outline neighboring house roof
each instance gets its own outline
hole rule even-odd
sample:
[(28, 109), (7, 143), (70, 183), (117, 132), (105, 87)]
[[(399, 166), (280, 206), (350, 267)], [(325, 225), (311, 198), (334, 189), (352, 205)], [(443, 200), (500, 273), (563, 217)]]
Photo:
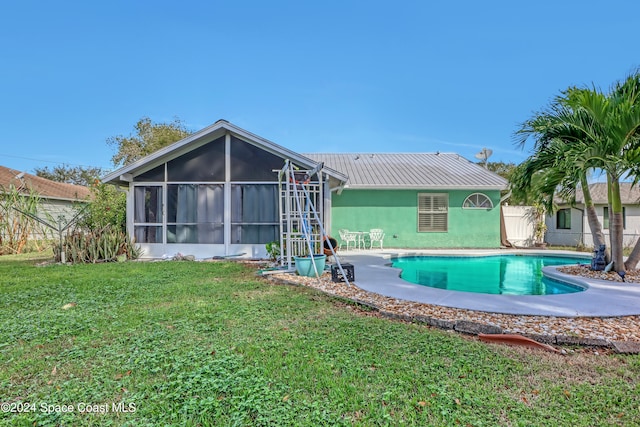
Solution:
[(77, 201), (86, 200), (91, 194), (89, 188), (82, 186), (58, 182), (54, 181), (6, 167), (0, 166), (0, 192), (8, 190), (12, 186), (24, 193), (28, 193), (31, 189), (42, 198), (60, 200)]
[[(229, 132), (269, 152), (290, 160), (296, 165), (312, 169), (318, 166), (317, 162), (313, 160), (245, 130), (223, 119), (217, 121), (212, 125), (140, 159), (105, 176), (102, 182), (110, 182), (123, 185), (131, 181), (132, 176), (145, 171), (154, 166), (188, 152)], [(323, 172), (328, 174), (335, 186), (339, 186), (346, 181), (347, 177), (341, 173), (329, 167), (324, 167)]]
[[(640, 204), (640, 189), (637, 185), (632, 187), (632, 183), (626, 182), (620, 182), (620, 192), (622, 203), (627, 205), (632, 204)], [(608, 204), (608, 192), (607, 183), (593, 183), (589, 185), (590, 193), (594, 204)], [(581, 187), (576, 192), (576, 204), (584, 204), (584, 197)], [(562, 204), (566, 204), (566, 202), (561, 199), (557, 199), (555, 203)]]
[(431, 189), (435, 190), (468, 189), (486, 190), (493, 189), (499, 190), (506, 189), (508, 183), (506, 179), (454, 153), (315, 153), (304, 155), (343, 173), (349, 177), (346, 188), (361, 189)]

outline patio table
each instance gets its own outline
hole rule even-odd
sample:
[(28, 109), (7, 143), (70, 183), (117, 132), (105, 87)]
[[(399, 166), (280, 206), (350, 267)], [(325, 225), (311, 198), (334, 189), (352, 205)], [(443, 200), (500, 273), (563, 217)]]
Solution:
[(368, 234), (370, 232), (366, 231), (353, 231), (352, 233), (356, 234), (357, 238), (357, 245), (358, 249), (362, 249), (366, 248), (366, 243), (365, 238)]

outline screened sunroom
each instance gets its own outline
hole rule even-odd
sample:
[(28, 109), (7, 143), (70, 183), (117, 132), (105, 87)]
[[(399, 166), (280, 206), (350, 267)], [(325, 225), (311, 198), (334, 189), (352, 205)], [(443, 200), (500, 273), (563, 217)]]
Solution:
[[(179, 254), (189, 254), (201, 258), (220, 256), (239, 256), (251, 258), (262, 258), (266, 256), (265, 243), (279, 240), (280, 235), (278, 175), (276, 171), (282, 169), (286, 158), (304, 168), (316, 167), (315, 162), (247, 132), (225, 121), (219, 121), (212, 126), (106, 176), (104, 182), (112, 182), (127, 189), (127, 229), (143, 249), (145, 258), (159, 258)], [(330, 187), (340, 186), (346, 180), (340, 173), (326, 173), (325, 221), (330, 221)]]

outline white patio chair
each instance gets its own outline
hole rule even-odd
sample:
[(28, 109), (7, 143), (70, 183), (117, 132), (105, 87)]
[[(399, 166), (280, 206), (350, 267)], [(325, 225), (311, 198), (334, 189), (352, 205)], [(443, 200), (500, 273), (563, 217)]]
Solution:
[(340, 248), (342, 248), (342, 244), (345, 243), (346, 245), (346, 250), (349, 250), (349, 244), (353, 242), (354, 248), (355, 248), (357, 244), (357, 234), (355, 233), (350, 232), (346, 229), (342, 229), (338, 231), (340, 236), (341, 241), (339, 247)]
[(346, 237), (345, 237), (348, 230), (342, 229), (340, 229), (338, 230), (340, 239), (338, 248), (341, 249), (342, 249), (343, 244), (346, 242)]
[(384, 234), (383, 229), (371, 229), (369, 233), (370, 247), (370, 249), (372, 249), (374, 242), (378, 242), (380, 246), (380, 249), (383, 249), (383, 241), (385, 233)]

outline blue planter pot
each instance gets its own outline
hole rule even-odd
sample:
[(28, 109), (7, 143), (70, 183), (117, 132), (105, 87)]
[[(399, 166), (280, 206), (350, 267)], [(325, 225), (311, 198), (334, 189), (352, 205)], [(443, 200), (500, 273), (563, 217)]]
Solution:
[(322, 254), (315, 254), (312, 256), (300, 257), (294, 256), (295, 266), (296, 264), (296, 270), (299, 275), (310, 277), (316, 277), (316, 271), (313, 266), (315, 263), (318, 274), (321, 275), (324, 271), (326, 260), (326, 255)]

